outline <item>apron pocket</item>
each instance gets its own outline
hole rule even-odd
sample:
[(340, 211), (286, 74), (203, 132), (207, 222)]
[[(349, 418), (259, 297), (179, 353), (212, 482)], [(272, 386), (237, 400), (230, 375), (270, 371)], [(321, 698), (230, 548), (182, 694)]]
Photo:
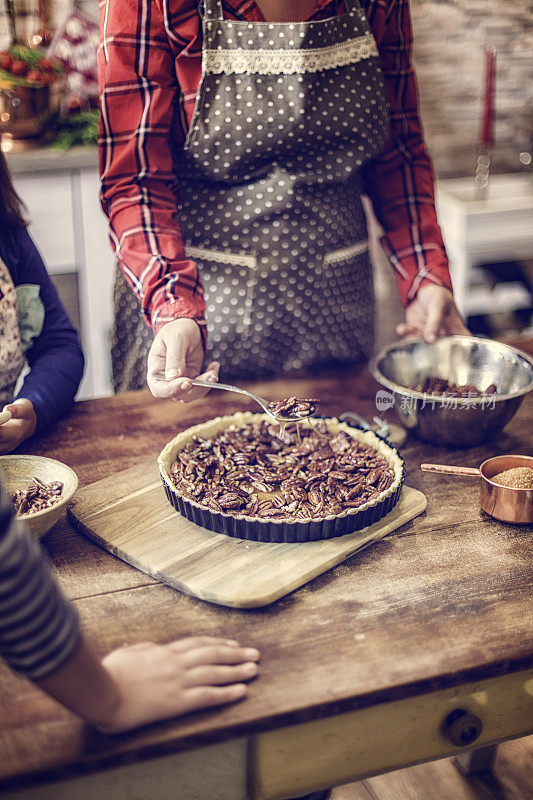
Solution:
[(325, 328), (328, 332), (330, 355), (340, 359), (359, 360), (368, 356), (372, 350), (373, 342), (374, 306), (373, 278), (369, 260), (368, 241), (366, 239), (326, 253), (322, 259), (322, 274), (327, 322)]
[(329, 252), (324, 255), (323, 264), (325, 268), (335, 264), (343, 264), (352, 260), (356, 257), (368, 251), (368, 239), (360, 242)]
[(244, 347), (250, 334), (254, 298), (257, 279), (257, 256), (249, 253), (235, 253), (188, 245), (185, 249), (186, 257), (196, 261), (204, 288), (209, 336), (209, 351), (211, 357), (224, 361), (238, 361), (244, 357)]

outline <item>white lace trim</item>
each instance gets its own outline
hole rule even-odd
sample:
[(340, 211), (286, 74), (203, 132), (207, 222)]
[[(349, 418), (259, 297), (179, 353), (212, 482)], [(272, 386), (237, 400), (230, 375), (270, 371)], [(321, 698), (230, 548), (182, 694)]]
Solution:
[(242, 48), (213, 50), (207, 49), (204, 54), (204, 72), (214, 74), (278, 74), (311, 73), (355, 63), (378, 55), (376, 43), (371, 33), (368, 33), (341, 43), (321, 48), (296, 50), (288, 49), (256, 49), (246, 50)]
[(257, 265), (257, 260), (255, 256), (242, 253), (233, 253), (186, 245), (185, 252), (187, 258), (210, 261), (236, 266), (242, 266), (254, 269)]
[(325, 266), (335, 263), (340, 263), (351, 259), (367, 251), (368, 249), (368, 241), (366, 240), (353, 245), (327, 253), (324, 257), (323, 262)]

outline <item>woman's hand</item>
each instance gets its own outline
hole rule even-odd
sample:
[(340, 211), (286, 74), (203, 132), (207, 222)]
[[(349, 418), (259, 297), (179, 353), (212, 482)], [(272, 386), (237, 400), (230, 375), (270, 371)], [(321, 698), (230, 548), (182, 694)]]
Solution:
[(401, 336), (421, 336), (426, 342), (431, 343), (435, 341), (439, 335), (452, 334), (470, 334), (464, 322), (457, 309), (452, 294), (447, 288), (434, 284), (425, 284), (418, 292), (415, 298), (405, 309), (406, 322), (397, 326), (397, 333)]
[(10, 453), (20, 444), (34, 433), (37, 422), (35, 411), (32, 402), (25, 398), (20, 398), (5, 406), (3, 410), (9, 410), (12, 416), (10, 420), (0, 426), (0, 454)]
[[(200, 375), (204, 354), (201, 333), (196, 321), (189, 319), (178, 319), (164, 325), (155, 336), (148, 355), (147, 381), (152, 394), (157, 397), (183, 401), (195, 400), (207, 394), (208, 390), (192, 386), (191, 382), (188, 378), (199, 378), (205, 381), (216, 383), (218, 379), (219, 362), (211, 362), (204, 373)], [(158, 381), (154, 376), (159, 373), (164, 373), (167, 381)]]

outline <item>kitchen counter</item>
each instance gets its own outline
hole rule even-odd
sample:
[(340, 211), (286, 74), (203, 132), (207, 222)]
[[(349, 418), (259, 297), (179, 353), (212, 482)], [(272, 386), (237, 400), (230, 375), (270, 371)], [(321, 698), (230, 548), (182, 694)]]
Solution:
[(47, 145), (43, 145), (24, 150), (5, 151), (5, 155), (11, 174), (15, 176), (26, 175), (33, 175), (39, 173), (46, 173), (69, 172), (76, 170), (91, 168), (96, 168), (98, 160), (96, 147), (82, 146), (75, 146), (66, 151), (60, 151)]
[[(222, 608), (185, 596), (133, 569), (76, 532), (64, 517), (43, 540), (66, 593), (72, 598), (97, 649), (103, 653), (128, 642), (169, 640), (190, 633), (224, 634), (261, 648), (261, 677), (251, 685), (247, 700), (228, 708), (154, 726), (126, 736), (106, 737), (98, 734), (1, 665), (0, 788), (15, 798), (14, 786), (41, 783), (36, 794), (22, 792), (21, 797), (127, 797), (112, 792), (114, 774), (124, 787), (142, 761), (144, 781), (155, 763), (154, 782), (160, 782), (167, 763), (175, 797), (231, 800), (280, 798), (467, 749), (453, 746), (443, 731), (443, 721), (453, 709), (465, 709), (479, 716), (484, 726), (474, 748), (528, 733), (532, 726), (533, 614), (531, 604), (530, 530), (493, 521), (480, 510), (478, 480), (445, 478), (419, 471), (421, 461), (477, 466), (491, 454), (533, 452), (533, 393), (495, 441), (467, 450), (450, 451), (409, 438), (402, 450), (407, 470), (406, 483), (423, 491), (428, 499), (427, 511), (401, 529), (269, 607), (243, 611)], [(217, 415), (253, 408), (237, 395), (213, 392), (206, 399), (190, 405), (155, 400), (146, 391), (78, 403), (71, 414), (49, 434), (27, 444), (22, 450), (58, 458), (77, 470), (81, 486), (158, 455), (160, 448), (180, 430)], [(350, 409), (372, 417), (377, 386), (364, 367), (347, 372), (254, 384), (254, 392), (275, 399), (293, 395), (320, 398), (320, 413), (336, 415)], [(42, 788), (56, 778), (64, 778), (71, 792)], [(168, 797), (150, 790), (145, 796)]]

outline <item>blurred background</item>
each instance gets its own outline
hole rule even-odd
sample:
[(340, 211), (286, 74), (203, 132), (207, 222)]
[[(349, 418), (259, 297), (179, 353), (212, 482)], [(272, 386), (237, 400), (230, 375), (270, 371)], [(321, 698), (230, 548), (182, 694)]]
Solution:
[[(531, 332), (533, 318), (533, 175), (532, 168), (533, 130), (533, 1), (525, 0), (410, 0), (414, 34), (414, 61), (419, 83), (421, 113), (426, 140), (435, 165), (439, 217), (451, 262), (457, 300), (472, 332), (501, 337)], [(480, 121), (484, 100), (487, 47), (496, 53), (496, 70), (494, 87), (491, 174), (497, 177), (489, 181), (484, 202), (476, 204), (474, 177), (480, 144)], [(378, 304), (377, 336), (380, 344), (391, 340), (396, 320), (402, 316), (399, 304), (386, 301), (394, 289), (379, 249), (375, 251), (376, 291), (385, 302)]]
[[(419, 81), (422, 120), (436, 172), (439, 216), (449, 254), (458, 305), (473, 332), (500, 338), (515, 338), (533, 333), (533, 1), (526, 0), (410, 0), (415, 38), (414, 59)], [(68, 76), (68, 93), (63, 99), (63, 127), (22, 142), (3, 137), (3, 146), (18, 189), (31, 212), (31, 230), (70, 314), (80, 329), (89, 363), (81, 392), (82, 398), (110, 394), (109, 332), (112, 316), (112, 285), (114, 266), (98, 201), (97, 157), (94, 144), (95, 84), (93, 75), (98, 0), (11, 0), (16, 13), (19, 41), (42, 45), (63, 64)], [(379, 231), (369, 211), (377, 302), (376, 349), (396, 338), (395, 326), (403, 317), (393, 276), (379, 245)], [(483, 143), (480, 138), (480, 118), (487, 101), (487, 49), (495, 54), (496, 66), (490, 113), (492, 118), (490, 179), (484, 191), (475, 186), (476, 161)], [(0, 1), (0, 50), (8, 47), (10, 35), (4, 4)]]

